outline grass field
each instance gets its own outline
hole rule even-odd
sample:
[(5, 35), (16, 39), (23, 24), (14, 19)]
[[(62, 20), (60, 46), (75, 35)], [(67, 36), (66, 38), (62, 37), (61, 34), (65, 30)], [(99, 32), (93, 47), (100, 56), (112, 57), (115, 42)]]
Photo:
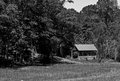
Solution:
[(46, 66), (34, 66), (24, 67), (16, 69), (11, 69), (9, 68), (3, 69), (1, 67), (0, 72), (0, 81), (120, 81), (120, 64), (54, 64), (56, 65)]

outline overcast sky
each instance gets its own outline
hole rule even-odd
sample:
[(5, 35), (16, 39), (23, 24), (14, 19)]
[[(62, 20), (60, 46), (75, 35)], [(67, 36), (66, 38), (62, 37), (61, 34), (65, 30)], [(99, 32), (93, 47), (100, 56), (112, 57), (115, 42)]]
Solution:
[[(88, 5), (93, 4), (97, 4), (95, 3), (99, 0), (72, 0), (75, 2), (73, 3), (66, 3), (65, 6), (67, 8), (73, 8), (79, 12), (82, 8)], [(120, 0), (118, 0), (118, 4), (120, 5)]]

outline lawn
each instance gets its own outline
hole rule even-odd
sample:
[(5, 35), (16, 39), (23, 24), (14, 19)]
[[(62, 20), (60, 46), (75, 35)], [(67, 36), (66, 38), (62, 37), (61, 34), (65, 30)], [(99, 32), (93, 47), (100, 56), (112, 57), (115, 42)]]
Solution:
[(56, 65), (44, 66), (34, 66), (24, 67), (16, 69), (4, 68), (5, 69), (1, 68), (0, 71), (0, 81), (120, 81), (120, 64), (54, 64)]

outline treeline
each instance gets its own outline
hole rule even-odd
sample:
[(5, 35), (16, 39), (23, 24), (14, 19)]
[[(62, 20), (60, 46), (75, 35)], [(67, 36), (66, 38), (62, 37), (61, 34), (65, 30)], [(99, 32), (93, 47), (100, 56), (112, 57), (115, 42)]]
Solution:
[[(100, 59), (105, 58), (114, 58), (115, 60), (120, 57), (119, 56), (120, 46), (119, 47), (120, 35), (119, 31), (120, 29), (120, 10), (116, 7), (108, 0), (98, 0), (97, 4), (95, 5), (90, 5), (83, 8), (79, 13), (77, 12), (73, 9), (67, 9), (62, 6), (65, 4), (66, 0), (0, 0), (0, 57), (4, 59), (5, 60), (12, 60), (12, 63), (22, 63), (20, 64), (32, 63), (34, 62), (34, 58), (39, 57), (39, 60), (44, 63), (45, 62), (49, 62), (50, 58), (55, 55), (63, 57), (65, 57), (70, 54), (70, 52), (75, 43), (80, 43), (84, 44), (89, 43), (94, 43), (97, 47), (99, 52), (98, 56)], [(69, 0), (66, 1), (73, 4), (73, 1)]]
[[(63, 57), (67, 56), (62, 53), (61, 54), (62, 50), (61, 48), (63, 47), (69, 51), (69, 49), (72, 45), (74, 40), (73, 37), (74, 31), (76, 31), (76, 27), (74, 23), (77, 21), (76, 18), (76, 14), (72, 14), (76, 12), (77, 11), (72, 10), (68, 10), (65, 8), (63, 6), (66, 1), (69, 2), (73, 2), (69, 0), (44, 0), (0, 0), (0, 56), (2, 60), (8, 61), (13, 63), (22, 64), (33, 63), (35, 57), (39, 57), (42, 63), (49, 62), (50, 57), (51, 57), (54, 55), (58, 55)], [(3, 63), (5, 62), (0, 62)]]
[(81, 12), (79, 13), (79, 17), (80, 23), (82, 23), (81, 29), (82, 28), (81, 36), (78, 36), (84, 40), (82, 43), (94, 43), (98, 49), (98, 55), (97, 55), (99, 59), (100, 60), (105, 58), (109, 58), (114, 59), (118, 61), (120, 61), (120, 36), (119, 38), (120, 34), (120, 9), (116, 6), (112, 4), (114, 3), (109, 0), (98, 0), (98, 2), (94, 5), (89, 5), (83, 8)]

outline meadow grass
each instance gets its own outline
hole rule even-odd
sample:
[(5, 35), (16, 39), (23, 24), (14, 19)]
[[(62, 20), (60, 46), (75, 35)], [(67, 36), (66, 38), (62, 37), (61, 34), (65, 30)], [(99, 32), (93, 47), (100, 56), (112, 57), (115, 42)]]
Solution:
[[(115, 73), (116, 72), (120, 70), (120, 65), (118, 64), (53, 64), (55, 65), (45, 66), (29, 66), (16, 69), (6, 68), (1, 68), (0, 71), (0, 81), (112, 81), (119, 80), (120, 78), (117, 76), (120, 76), (120, 74), (116, 73)], [(112, 69), (114, 71), (116, 71), (113, 73), (115, 74), (109, 76), (109, 75), (110, 74), (111, 74)], [(105, 77), (106, 76), (107, 76), (108, 74), (109, 77)]]

